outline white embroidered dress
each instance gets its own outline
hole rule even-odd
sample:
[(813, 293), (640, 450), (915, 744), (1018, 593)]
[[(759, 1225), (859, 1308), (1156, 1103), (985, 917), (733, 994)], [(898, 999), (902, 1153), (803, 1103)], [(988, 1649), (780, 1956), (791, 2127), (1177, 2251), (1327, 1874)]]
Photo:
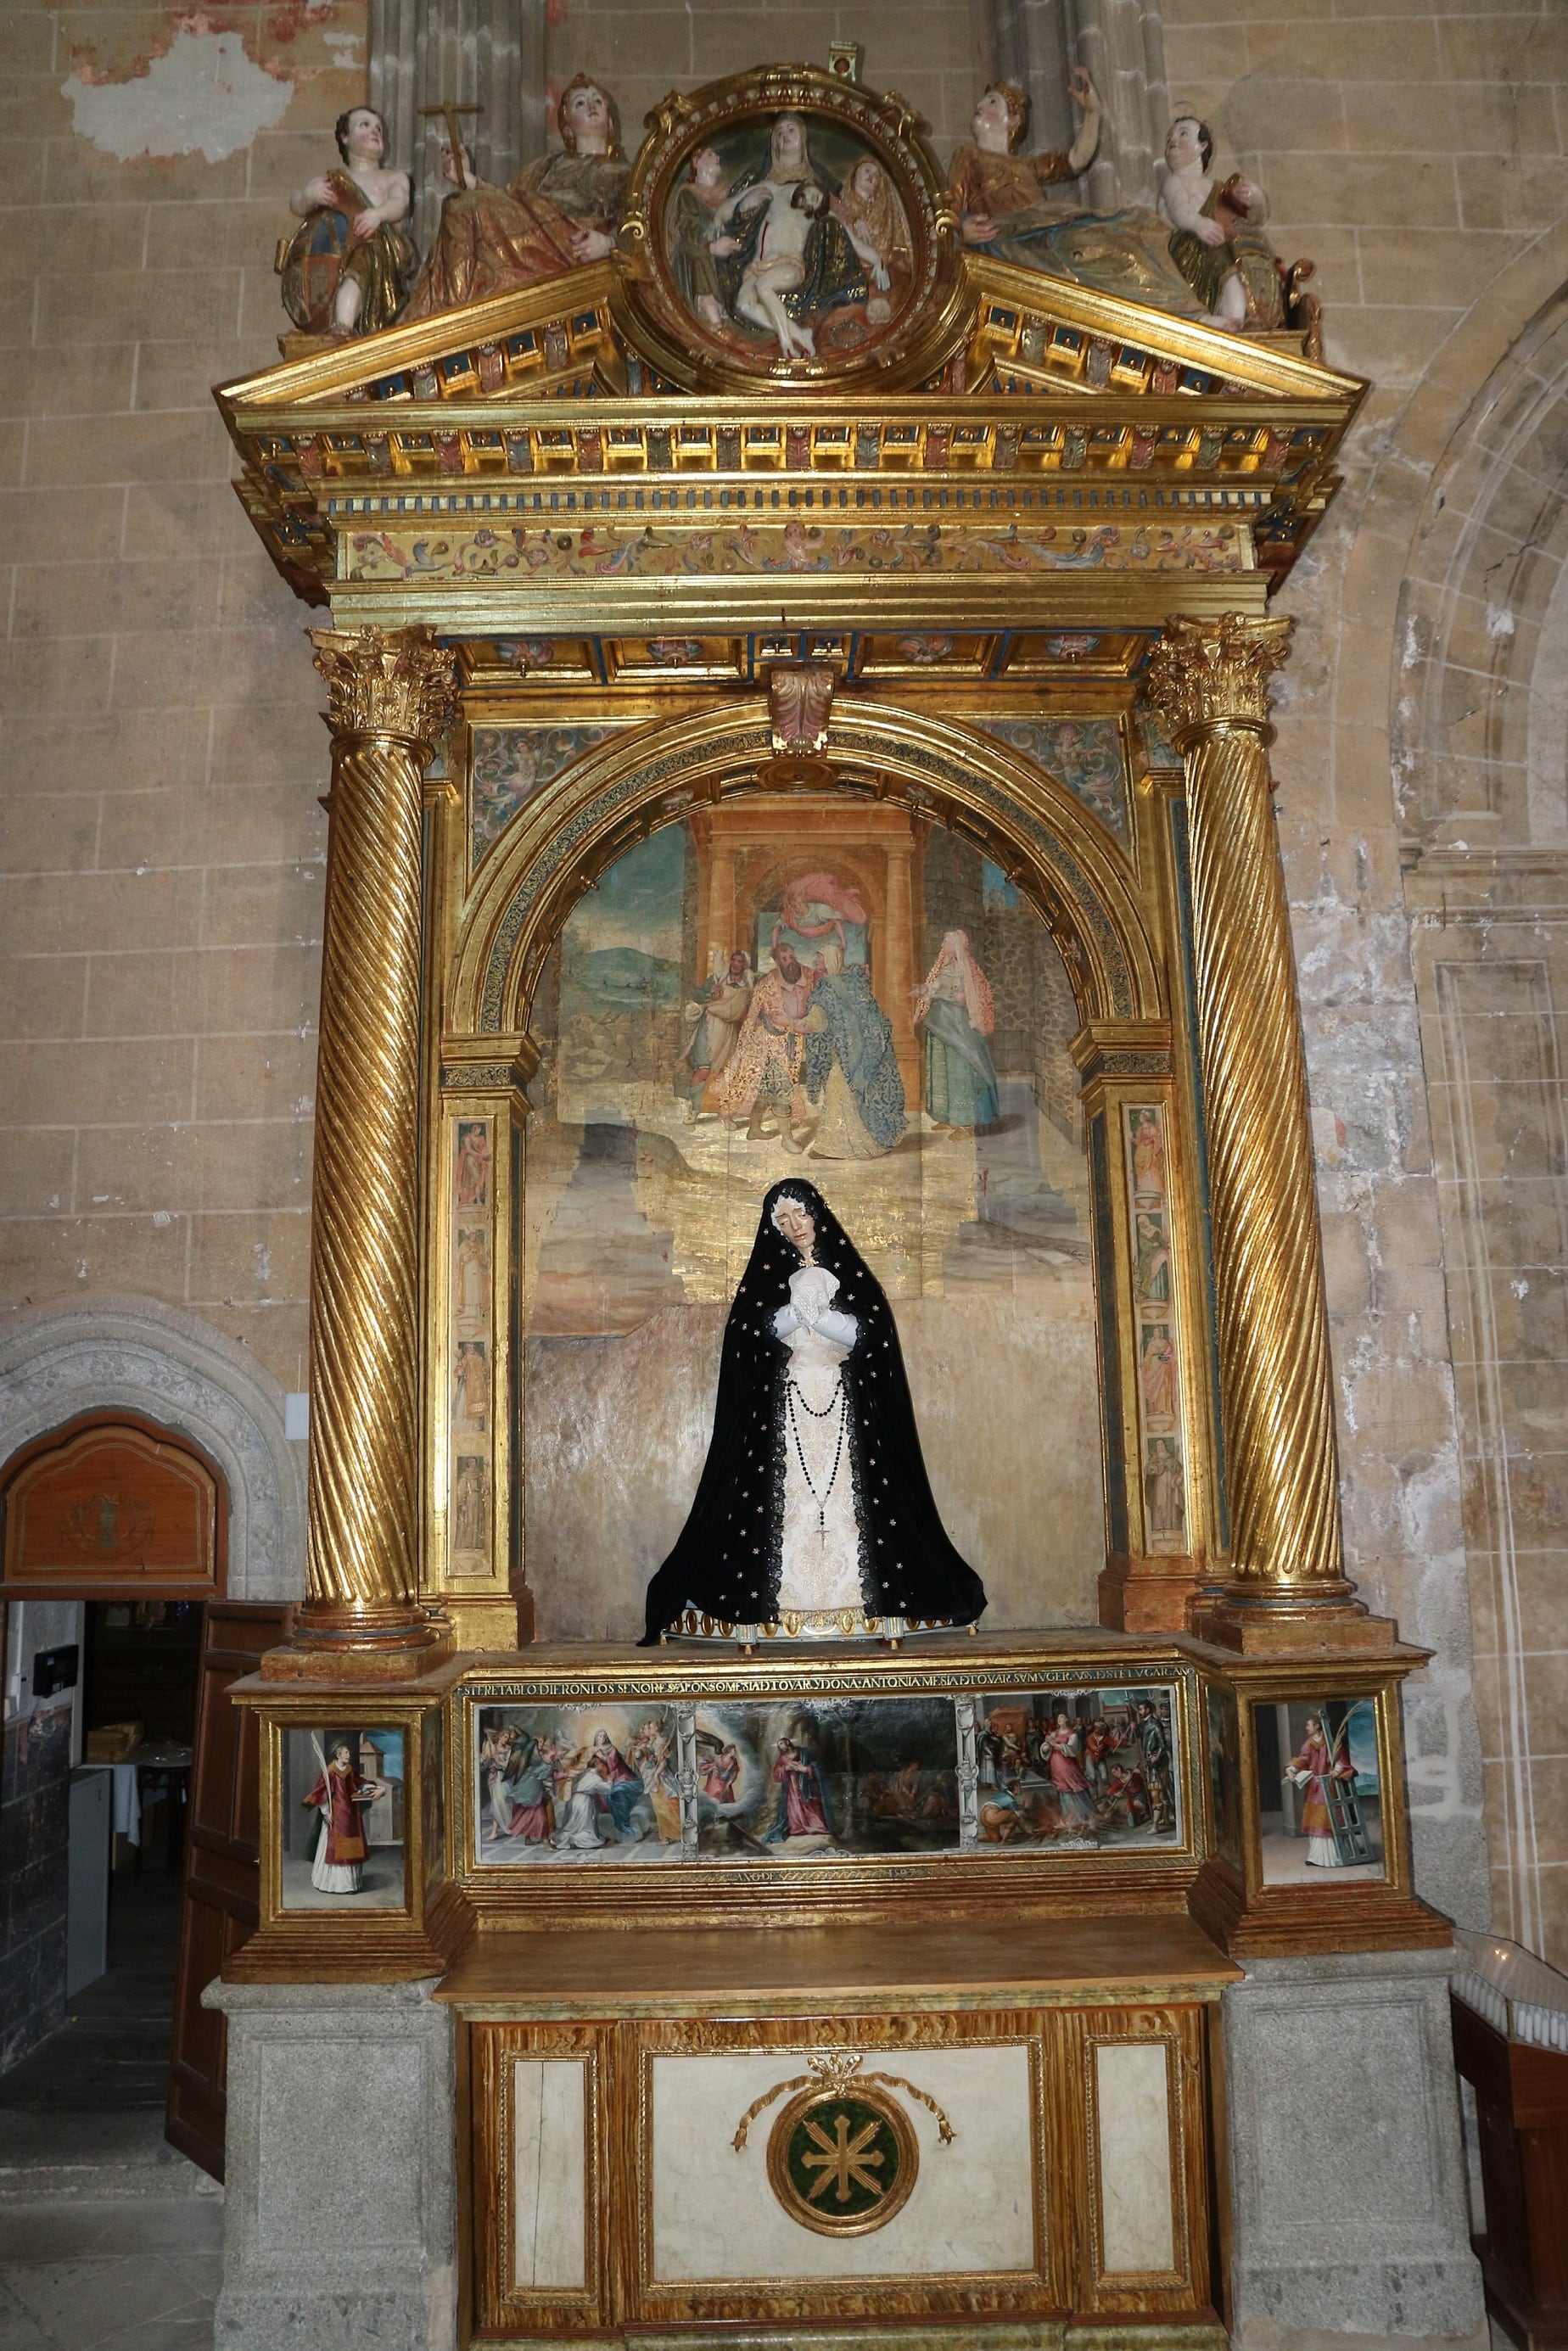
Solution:
[(783, 1428), (785, 1457), (779, 1592), (777, 1606), (779, 1615), (862, 1610), (862, 1538), (855, 1512), (846, 1396), (841, 1370), (859, 1334), (856, 1319), (832, 1309), (839, 1279), (827, 1269), (807, 1264), (789, 1278), (790, 1302), (774, 1317), (774, 1332), (789, 1351)]

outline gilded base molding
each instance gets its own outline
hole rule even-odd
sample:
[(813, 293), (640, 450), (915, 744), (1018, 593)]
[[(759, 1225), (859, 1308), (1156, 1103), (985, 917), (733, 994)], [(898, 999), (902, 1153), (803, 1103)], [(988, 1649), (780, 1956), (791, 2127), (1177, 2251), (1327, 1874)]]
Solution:
[(1394, 1885), (1342, 1889), (1314, 1887), (1310, 1908), (1291, 1898), (1290, 1888), (1265, 1888), (1249, 1902), (1232, 1875), (1219, 1863), (1211, 1859), (1198, 1875), (1188, 1898), (1192, 1919), (1232, 1959), (1442, 1948), (1452, 1943), (1450, 1922), (1413, 1895)]
[(1179, 1632), (1187, 1629), (1194, 1596), (1200, 1587), (1203, 1562), (1188, 1554), (1131, 1557), (1113, 1553), (1097, 1580), (1098, 1622), (1107, 1629), (1127, 1633)]
[(448, 1882), (430, 1904), (422, 1922), (405, 1915), (366, 1913), (349, 1919), (330, 1917), (323, 1932), (323, 1913), (301, 1910), (266, 1920), (239, 1949), (224, 1960), (224, 1980), (234, 1983), (329, 1982), (382, 1984), (413, 1982), (444, 1973), (473, 1930), (473, 1913), (459, 1889)]
[(507, 1653), (528, 1648), (535, 1639), (535, 1613), (533, 1594), (526, 1590), (511, 1594), (469, 1596), (448, 1592), (442, 1596), (442, 1609), (453, 1625), (455, 1646), (461, 1654)]
[[(1223, 2327), (1203, 2321), (1183, 2324), (1159, 2318), (1082, 2324), (1053, 2319), (981, 2325), (966, 2321), (841, 2328), (831, 2326), (730, 2329), (723, 2336), (726, 2351), (791, 2351), (802, 2345), (813, 2351), (1225, 2351), (1228, 2339)], [(712, 2329), (648, 2332), (634, 2328), (613, 2339), (628, 2351), (714, 2351)]]
[(369, 1685), (379, 1687), (415, 1683), (453, 1660), (456, 1648), (456, 1630), (449, 1621), (425, 1618), (422, 1624), (409, 1619), (406, 1629), (413, 1637), (381, 1641), (313, 1635), (309, 1625), (288, 1644), (265, 1653), (259, 1675), (267, 1682), (319, 1685), (347, 1691)]
[(1247, 1656), (1335, 1656), (1389, 1651), (1398, 1644), (1398, 1626), (1394, 1619), (1374, 1615), (1356, 1601), (1303, 1601), (1295, 1608), (1226, 1597), (1215, 1605), (1194, 1610), (1191, 1629), (1197, 1637), (1220, 1648)]

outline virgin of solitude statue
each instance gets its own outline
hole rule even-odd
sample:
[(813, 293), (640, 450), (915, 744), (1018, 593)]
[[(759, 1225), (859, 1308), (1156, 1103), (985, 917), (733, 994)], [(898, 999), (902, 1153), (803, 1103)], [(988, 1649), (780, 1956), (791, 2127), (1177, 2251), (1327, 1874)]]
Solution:
[(987, 1604), (983, 1585), (943, 1530), (925, 1475), (895, 1325), (883, 1290), (815, 1186), (788, 1178), (765, 1196), (755, 1245), (727, 1322), (712, 1439), (695, 1500), (682, 1534), (649, 1585), (644, 1646), (674, 1634), (738, 1636), (765, 1626), (794, 1635), (899, 1634), (913, 1627), (974, 1624)]

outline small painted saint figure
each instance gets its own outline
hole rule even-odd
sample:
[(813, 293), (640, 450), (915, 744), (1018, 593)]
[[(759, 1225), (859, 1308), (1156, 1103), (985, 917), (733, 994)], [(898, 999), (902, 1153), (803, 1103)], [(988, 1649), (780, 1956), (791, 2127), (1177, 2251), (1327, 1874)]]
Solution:
[(722, 950), (715, 950), (715, 967), (708, 979), (701, 984), (685, 1008), (685, 1019), (693, 1024), (685, 1056), (689, 1072), (689, 1115), (694, 1122), (707, 1109), (716, 1108), (716, 1088), (735, 1051), (751, 1001), (754, 982), (750, 959), (744, 948), (737, 948), (729, 956), (727, 971), (717, 967)]
[(632, 1768), (606, 1729), (596, 1729), (589, 1749), (570, 1760), (561, 1774), (569, 1796), (551, 1842), (559, 1850), (597, 1850), (611, 1841), (600, 1833), (602, 1826), (611, 1826), (614, 1839), (634, 1843), (657, 1834), (654, 1812), (640, 1773)]
[(988, 1040), (995, 1029), (994, 1003), (989, 984), (972, 955), (967, 932), (953, 929), (945, 935), (936, 962), (915, 995), (913, 1018), (925, 1030), (926, 1109), (934, 1125), (961, 1134), (993, 1126), (999, 1115), (999, 1086)]
[(925, 1472), (895, 1324), (882, 1289), (819, 1193), (810, 1184), (788, 1179), (765, 1196), (756, 1243), (727, 1322), (713, 1436), (695, 1501), (682, 1534), (648, 1588), (645, 1643), (680, 1632), (726, 1635), (763, 1626), (796, 1634), (899, 1633), (912, 1625), (972, 1624), (985, 1609), (984, 1587), (943, 1530)]
[(384, 1782), (361, 1779), (351, 1762), (351, 1743), (347, 1738), (336, 1740), (314, 1786), (303, 1799), (304, 1806), (320, 1811), (321, 1827), (311, 1868), (311, 1884), (319, 1891), (335, 1894), (359, 1893), (368, 1850), (363, 1811), (384, 1792)]
[(819, 952), (817, 977), (805, 1022), (804, 1084), (809, 1101), (819, 1109), (809, 1155), (823, 1158), (869, 1160), (891, 1151), (905, 1131), (905, 1101), (890, 1022), (874, 998), (869, 969), (862, 964), (846, 966), (841, 945), (830, 939)]
[[(710, 1740), (702, 1763), (700, 1792), (717, 1806), (733, 1806), (737, 1801), (737, 1787), (741, 1769), (738, 1750), (733, 1740), (721, 1746)], [(703, 1745), (703, 1737), (699, 1732), (699, 1750)]]
[(1057, 1834), (1082, 1836), (1092, 1834), (1098, 1819), (1098, 1810), (1090, 1782), (1082, 1768), (1081, 1733), (1065, 1710), (1058, 1710), (1052, 1726), (1040, 1741), (1040, 1758), (1055, 1797), (1058, 1812)]
[(780, 1789), (781, 1798), (774, 1822), (764, 1834), (764, 1843), (779, 1844), (801, 1836), (830, 1836), (832, 1833), (826, 1792), (821, 1772), (814, 1760), (789, 1737), (780, 1738), (770, 1776)]
[(714, 1083), (712, 1098), (725, 1119), (746, 1120), (746, 1139), (761, 1140), (770, 1132), (762, 1122), (770, 1108), (777, 1115), (779, 1138), (787, 1150), (798, 1152), (805, 1146), (796, 1129), (810, 1123), (810, 1110), (801, 1083), (804, 1036), (816, 973), (804, 971), (792, 948), (782, 943), (773, 949), (773, 969), (762, 976), (751, 993), (737, 1043)]
[(309, 180), (291, 197), (290, 207), (302, 220), (277, 260), (285, 307), (297, 329), (344, 339), (380, 330), (394, 322), (416, 267), (416, 252), (402, 225), (411, 205), (409, 175), (385, 169), (386, 130), (379, 112), (361, 106), (339, 116), (334, 131), (343, 167)]
[(1308, 1840), (1307, 1865), (1333, 1868), (1345, 1865), (1336, 1835), (1326, 1793), (1332, 1781), (1349, 1782), (1353, 1792), (1356, 1771), (1348, 1753), (1343, 1727), (1331, 1743), (1320, 1716), (1309, 1715), (1303, 1746), (1286, 1770), (1286, 1777), (1303, 1792), (1300, 1828)]

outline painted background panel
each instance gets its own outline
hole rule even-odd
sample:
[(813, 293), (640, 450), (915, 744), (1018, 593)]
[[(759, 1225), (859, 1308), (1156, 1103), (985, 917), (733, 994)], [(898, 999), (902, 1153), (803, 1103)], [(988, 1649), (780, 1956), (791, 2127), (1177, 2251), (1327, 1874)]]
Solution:
[[(1006, 877), (968, 844), (891, 806), (845, 802), (804, 808), (778, 799), (732, 802), (664, 829), (612, 865), (571, 915), (537, 987), (529, 1024), (543, 1058), (530, 1090), (524, 1257), (528, 1564), (542, 1637), (623, 1638), (641, 1627), (643, 1591), (685, 1521), (706, 1452), (725, 1315), (750, 1249), (765, 1190), (793, 1169), (818, 1184), (883, 1285), (899, 1324), (927, 1468), (948, 1531), (988, 1584), (990, 1627), (1092, 1620), (1104, 1544), (1087, 1172), (1069, 1045), (1080, 1024), (1065, 967), (1045, 925)], [(814, 1099), (803, 1084), (786, 1116), (759, 1094), (737, 1044), (777, 946), (841, 983), (861, 1034), (886, 1038), (875, 1084), (849, 1096), (833, 1075)], [(962, 933), (981, 988), (938, 971), (945, 939)]]

